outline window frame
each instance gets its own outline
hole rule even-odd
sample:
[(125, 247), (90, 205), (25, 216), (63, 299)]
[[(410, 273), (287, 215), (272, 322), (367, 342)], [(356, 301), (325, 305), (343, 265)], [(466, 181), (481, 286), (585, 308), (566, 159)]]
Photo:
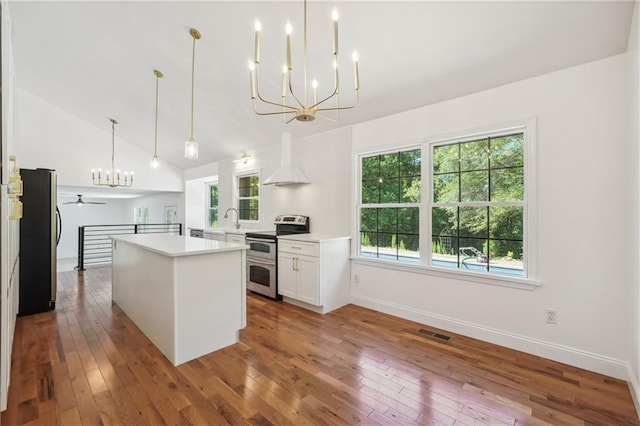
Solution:
[[(384, 260), (377, 256), (365, 256), (361, 255), (361, 212), (363, 208), (370, 209), (399, 208), (417, 208), (419, 217), (419, 230), (421, 228), (424, 191), (423, 184), (424, 162), (422, 158), (422, 153), (423, 149), (421, 144), (414, 144), (396, 148), (383, 150), (360, 154), (358, 158), (358, 179), (357, 186), (358, 190), (357, 219), (357, 250), (358, 256), (369, 259), (375, 259)], [(420, 202), (414, 203), (408, 202), (370, 203), (364, 204), (362, 198), (362, 160), (369, 157), (386, 155), (412, 151), (421, 150), (421, 183)], [(417, 262), (411, 262), (409, 261), (403, 262), (397, 259), (388, 261), (411, 264), (422, 263), (422, 253), (420, 250), (420, 257)], [(418, 231), (419, 248), (423, 247), (423, 244), (420, 232)], [(396, 231), (396, 235), (400, 234)]]
[(257, 177), (258, 185), (258, 189), (261, 184), (260, 174), (260, 170), (256, 169), (252, 169), (250, 170), (245, 170), (233, 174), (233, 204), (235, 208), (239, 211), (240, 200), (249, 199), (257, 199), (258, 205), (258, 217), (256, 220), (246, 219), (241, 219), (238, 212), (238, 218), (239, 223), (259, 223), (262, 216), (261, 211), (262, 208), (261, 197), (262, 192), (259, 188), (258, 195), (254, 197), (240, 197), (239, 192), (239, 182), (241, 178), (255, 176)]
[[(540, 286), (537, 267), (538, 255), (537, 152), (537, 119), (533, 117), (499, 125), (486, 126), (465, 132), (458, 132), (422, 139), (409, 144), (402, 144), (354, 153), (355, 180), (354, 189), (353, 237), (352, 260), (355, 264), (374, 266), (401, 271), (428, 275), (527, 290), (532, 290)], [(485, 271), (470, 271), (457, 268), (448, 268), (431, 264), (432, 252), (431, 246), (432, 234), (431, 214), (433, 206), (432, 186), (433, 182), (432, 169), (433, 147), (449, 143), (471, 141), (485, 137), (496, 137), (521, 132), (524, 137), (524, 187), (523, 208), (523, 276), (513, 276)], [(419, 215), (420, 263), (399, 261), (361, 255), (360, 234), (361, 225), (360, 221), (362, 204), (362, 159), (369, 156), (408, 150), (418, 147), (422, 150), (422, 189)]]
[(216, 208), (218, 215), (218, 226), (220, 226), (219, 219), (220, 221), (220, 210), (219, 205), (220, 191), (219, 184), (218, 180), (211, 181), (205, 182), (205, 213), (204, 211), (205, 218), (204, 223), (208, 225), (205, 227), (212, 227), (210, 221), (211, 201), (210, 196), (211, 192), (210, 187), (214, 186), (218, 187), (218, 204)]

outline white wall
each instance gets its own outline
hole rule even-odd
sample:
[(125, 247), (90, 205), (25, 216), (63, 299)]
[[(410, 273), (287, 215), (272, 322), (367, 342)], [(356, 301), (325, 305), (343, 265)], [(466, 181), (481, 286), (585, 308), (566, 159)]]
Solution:
[(631, 152), (629, 156), (631, 175), (629, 180), (632, 185), (632, 201), (628, 204), (631, 212), (630, 223), (628, 258), (629, 265), (633, 265), (631, 272), (630, 284), (628, 341), (630, 342), (629, 367), (629, 378), (637, 411), (640, 412), (640, 279), (640, 232), (640, 173), (640, 57), (640, 9), (636, 2), (628, 45), (629, 69), (629, 98), (630, 144)]
[[(104, 130), (93, 125), (22, 89), (18, 89), (17, 95), (20, 119), (19, 125), (21, 130), (20, 136), (22, 149), (19, 154), (22, 168), (48, 168), (58, 170), (58, 185), (81, 186), (91, 186), (91, 168), (101, 168), (105, 171), (111, 168), (112, 140), (111, 124), (105, 116)], [(164, 161), (159, 169), (154, 170), (149, 167), (150, 154), (129, 143), (118, 138), (118, 127), (126, 125), (123, 117), (115, 129), (115, 166), (122, 171), (135, 171), (135, 189), (166, 191), (183, 191), (183, 172)]]
[(183, 193), (165, 193), (130, 199), (125, 200), (125, 209), (127, 213), (126, 223), (134, 223), (134, 209), (138, 207), (144, 207), (148, 208), (149, 219), (148, 224), (155, 224), (166, 223), (165, 216), (165, 207), (174, 205), (177, 209), (176, 223), (183, 223), (183, 234), (185, 234), (184, 230), (185, 214), (185, 198)]
[(301, 168), (309, 180), (310, 184), (276, 187), (268, 187), (270, 196), (268, 205), (273, 217), (278, 214), (294, 213), (310, 216), (311, 232), (320, 234), (349, 235), (350, 231), (351, 193), (351, 127), (345, 127), (306, 138), (292, 141), (292, 162)]
[(107, 204), (87, 204), (80, 206), (73, 204), (65, 204), (65, 202), (77, 201), (77, 197), (58, 195), (58, 205), (63, 223), (63, 230), (57, 250), (57, 259), (77, 258), (78, 243), (78, 226), (93, 225), (134, 224), (134, 207), (147, 207), (149, 214), (149, 223), (164, 223), (164, 212), (165, 206), (177, 206), (177, 223), (184, 223), (184, 197), (182, 193), (165, 193), (136, 198), (83, 198), (85, 202), (103, 202)]
[[(627, 54), (610, 58), (468, 96), (356, 125), (353, 129), (353, 151), (357, 152), (383, 146), (392, 146), (445, 134), (463, 134), (471, 130), (537, 116), (539, 221), (538, 244), (538, 262), (540, 287), (532, 291), (495, 286), (419, 273), (403, 272), (352, 262), (352, 274), (359, 274), (359, 283), (352, 284), (352, 299), (355, 303), (414, 320), (614, 376), (626, 378), (629, 352), (629, 285), (631, 264), (628, 249), (630, 211), (627, 207), (636, 184), (629, 181), (629, 132), (627, 68)], [(559, 325), (545, 324), (545, 307), (558, 309)]]
[(63, 204), (66, 202), (76, 201), (78, 197), (63, 196), (59, 196), (58, 201), (58, 206), (62, 219), (62, 233), (57, 249), (57, 259), (70, 258), (77, 258), (78, 243), (78, 226), (93, 225), (118, 224), (133, 223), (132, 219), (132, 215), (129, 209), (129, 199), (113, 199), (85, 198), (84, 201), (103, 202), (107, 204), (101, 205), (86, 204), (82, 206), (78, 206), (74, 204)]
[[(274, 229), (273, 220), (278, 214), (300, 214), (310, 216), (311, 232), (338, 235), (349, 235), (350, 206), (351, 128), (346, 127), (310, 137), (292, 141), (291, 163), (301, 168), (311, 183), (276, 187), (272, 186), (260, 186), (261, 196), (260, 219), (258, 223), (243, 223), (241, 227), (252, 229)], [(204, 227), (205, 183), (216, 178), (219, 184), (220, 227), (232, 227), (234, 218), (225, 219), (221, 216), (228, 207), (233, 207), (233, 195), (234, 175), (246, 171), (256, 171), (260, 173), (260, 180), (264, 182), (281, 164), (281, 146), (277, 144), (267, 148), (250, 154), (254, 157), (245, 164), (225, 160), (203, 167), (186, 170), (185, 177), (186, 218), (188, 227)]]

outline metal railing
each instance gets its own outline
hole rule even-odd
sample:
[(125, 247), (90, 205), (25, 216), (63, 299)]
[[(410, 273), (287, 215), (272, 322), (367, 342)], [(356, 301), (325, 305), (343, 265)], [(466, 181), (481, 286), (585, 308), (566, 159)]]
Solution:
[(78, 264), (75, 269), (81, 271), (85, 270), (85, 266), (89, 265), (108, 264), (112, 262), (112, 242), (110, 236), (114, 235), (152, 233), (176, 233), (182, 236), (182, 223), (164, 223), (162, 224), (126, 224), (104, 225), (87, 225), (78, 227)]

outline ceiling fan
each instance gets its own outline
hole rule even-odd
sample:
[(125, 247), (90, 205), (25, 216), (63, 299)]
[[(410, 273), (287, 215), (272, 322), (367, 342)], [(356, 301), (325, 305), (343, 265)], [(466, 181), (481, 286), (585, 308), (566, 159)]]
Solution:
[(62, 204), (74, 204), (80, 206), (87, 204), (107, 204), (104, 202), (87, 202), (83, 201), (82, 196), (81, 194), (77, 194), (78, 198), (78, 200), (74, 202), (75, 201), (66, 202)]

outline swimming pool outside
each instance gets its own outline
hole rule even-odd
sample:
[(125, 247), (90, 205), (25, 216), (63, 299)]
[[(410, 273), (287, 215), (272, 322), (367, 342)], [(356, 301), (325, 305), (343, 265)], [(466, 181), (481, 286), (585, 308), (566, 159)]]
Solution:
[[(499, 262), (490, 262), (489, 267), (489, 271), (486, 270), (486, 264), (471, 260), (465, 261), (459, 268), (457, 260), (442, 258), (436, 258), (432, 260), (432, 266), (443, 267), (454, 269), (473, 271), (482, 271), (505, 275), (516, 276), (523, 277), (523, 271), (522, 267), (511, 267)], [(397, 255), (389, 253), (379, 253), (362, 251), (361, 254), (368, 257), (378, 258), (386, 260), (397, 260), (401, 262), (412, 263), (420, 263), (420, 257), (404, 255)], [(518, 262), (513, 262), (519, 265), (522, 264)]]

